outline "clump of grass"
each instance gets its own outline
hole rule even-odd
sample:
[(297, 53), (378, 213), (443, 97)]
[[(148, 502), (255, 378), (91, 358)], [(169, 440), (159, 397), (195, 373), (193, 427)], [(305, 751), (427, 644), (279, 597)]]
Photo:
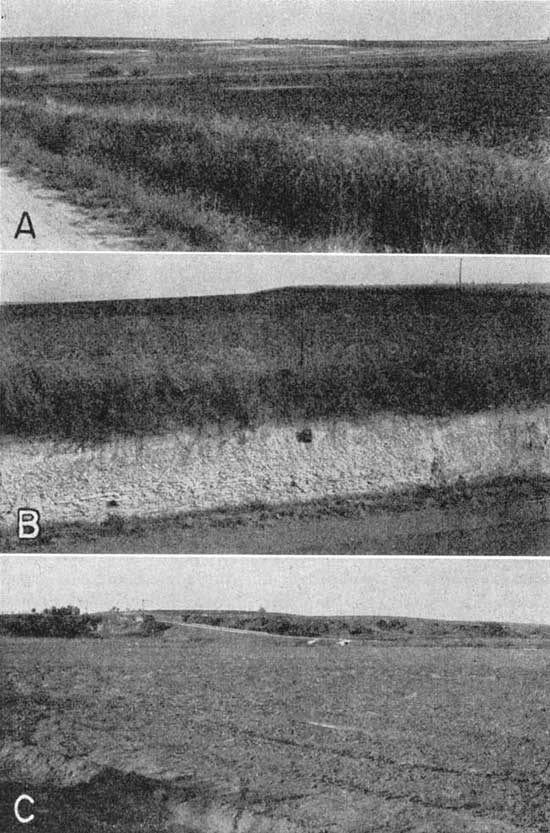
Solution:
[(1, 433), (23, 436), (47, 436), (94, 440), (112, 435), (158, 432), (184, 426), (201, 429), (210, 424), (253, 427), (268, 421), (296, 421), (320, 418), (359, 418), (381, 411), (435, 415), (469, 412), (505, 405), (519, 407), (550, 401), (550, 295), (520, 291), (428, 288), (382, 290), (321, 288), (213, 298), (8, 307), (2, 310), (0, 382)]
[[(136, 246), (145, 249), (164, 250), (201, 249), (231, 251), (257, 251), (269, 248), (290, 250), (300, 245), (287, 237), (280, 241), (276, 231), (235, 213), (220, 210), (215, 198), (210, 199), (183, 189), (175, 195), (150, 183), (146, 183), (136, 174), (129, 176), (122, 171), (98, 164), (81, 155), (55, 153), (38, 146), (34, 140), (5, 134), (2, 143), (2, 161), (9, 159), (11, 169), (23, 176), (28, 176), (29, 170), (44, 184), (64, 191), (69, 200), (82, 207), (98, 212), (105, 220), (116, 217), (116, 227), (122, 227), (137, 237)], [(318, 248), (324, 251), (324, 243), (319, 240)]]
[[(90, 112), (28, 104), (4, 106), (4, 129), (27, 136), (54, 153), (80, 157), (96, 165), (142, 177), (144, 184), (162, 188), (177, 202), (182, 192), (207, 195), (223, 208), (297, 234), (306, 239), (336, 236), (367, 239), (371, 250), (421, 251), (518, 252), (550, 252), (550, 174), (544, 162), (516, 157), (501, 150), (462, 143), (397, 138), (389, 134), (351, 133), (340, 128), (308, 127), (264, 120), (254, 123), (231, 118), (128, 113), (118, 116), (111, 110)], [(203, 248), (216, 248), (207, 239)]]

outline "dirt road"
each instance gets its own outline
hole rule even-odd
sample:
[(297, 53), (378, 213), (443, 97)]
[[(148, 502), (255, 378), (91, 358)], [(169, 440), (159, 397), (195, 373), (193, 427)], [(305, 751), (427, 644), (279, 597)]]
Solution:
[[(0, 167), (1, 206), (0, 221), (0, 246), (3, 251), (61, 251), (130, 250), (139, 248), (137, 240), (130, 237), (117, 219), (101, 218), (91, 211), (72, 206), (65, 202), (59, 192), (36, 185), (11, 172), (5, 167)], [(14, 239), (23, 212), (28, 212), (36, 237), (24, 232)], [(23, 229), (29, 230), (28, 220), (24, 220)]]
[[(199, 623), (182, 622), (174, 619), (160, 618), (155, 616), (156, 621), (172, 626), (186, 628), (206, 630), (228, 633), (235, 633), (239, 635), (249, 635), (279, 639), (287, 639), (308, 641), (311, 637), (295, 635), (280, 634), (264, 631), (205, 624)], [(324, 641), (326, 642), (329, 638), (325, 636)], [(332, 641), (338, 641), (335, 636)]]

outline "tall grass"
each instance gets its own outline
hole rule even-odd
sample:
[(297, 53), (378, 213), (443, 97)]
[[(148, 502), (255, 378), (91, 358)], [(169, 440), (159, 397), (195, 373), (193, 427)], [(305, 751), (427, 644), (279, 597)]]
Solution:
[(550, 170), (544, 161), (519, 158), (497, 149), (462, 143), (449, 144), (436, 140), (399, 139), (389, 134), (364, 134), (320, 126), (314, 128), (265, 120), (254, 123), (236, 118), (148, 115), (138, 110), (118, 115), (111, 110), (90, 111), (12, 103), (3, 107), (4, 130), (31, 137), (39, 146), (57, 154), (105, 166), (161, 188), (176, 199), (182, 191), (204, 194), (219, 201), (221, 207), (310, 238), (334, 235), (359, 237), (367, 249), (416, 252), (440, 250), (478, 252), (520, 252), (541, 253), (550, 251)]
[(0, 420), (2, 434), (93, 439), (120, 433), (156, 432), (185, 425), (201, 429), (208, 425), (255, 426), (269, 420), (295, 421), (325, 417), (359, 418), (380, 411), (441, 415), (509, 405), (518, 407), (550, 401), (550, 294), (511, 291), (438, 289), (362, 290), (320, 289), (292, 290), (241, 297), (7, 307), (1, 311)]

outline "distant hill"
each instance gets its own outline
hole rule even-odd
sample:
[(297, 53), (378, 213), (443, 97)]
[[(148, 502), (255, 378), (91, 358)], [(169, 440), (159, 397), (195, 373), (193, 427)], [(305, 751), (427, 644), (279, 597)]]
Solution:
[(488, 621), (462, 621), (374, 615), (364, 616), (309, 616), (272, 612), (256, 611), (154, 610), (153, 615), (161, 621), (248, 630), (277, 635), (313, 638), (349, 638), (359, 642), (382, 641), (386, 643), (409, 644), (428, 643), (454, 645), (476, 644), (488, 642), (505, 646), (524, 640), (534, 641), (550, 649), (550, 625), (507, 623)]

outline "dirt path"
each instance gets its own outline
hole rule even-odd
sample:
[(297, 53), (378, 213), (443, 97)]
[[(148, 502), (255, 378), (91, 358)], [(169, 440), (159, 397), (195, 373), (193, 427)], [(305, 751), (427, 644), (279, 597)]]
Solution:
[[(130, 250), (139, 248), (138, 241), (130, 236), (115, 219), (99, 218), (91, 211), (69, 205), (59, 192), (36, 185), (11, 172), (5, 167), (0, 167), (1, 206), (0, 219), (0, 246), (3, 251), (63, 251)], [(24, 211), (29, 213), (36, 238), (24, 233), (14, 237)], [(29, 229), (26, 221), (22, 228)]]
[[(280, 634), (264, 631), (240, 628), (235, 628), (198, 623), (180, 622), (173, 619), (160, 618), (155, 616), (156, 621), (167, 624), (174, 627), (191, 628), (227, 633), (233, 633), (241, 635), (249, 635), (265, 637), (269, 637), (277, 639), (285, 639), (309, 641), (311, 637), (298, 635)], [(323, 637), (323, 641), (329, 641), (338, 642), (338, 637)]]

